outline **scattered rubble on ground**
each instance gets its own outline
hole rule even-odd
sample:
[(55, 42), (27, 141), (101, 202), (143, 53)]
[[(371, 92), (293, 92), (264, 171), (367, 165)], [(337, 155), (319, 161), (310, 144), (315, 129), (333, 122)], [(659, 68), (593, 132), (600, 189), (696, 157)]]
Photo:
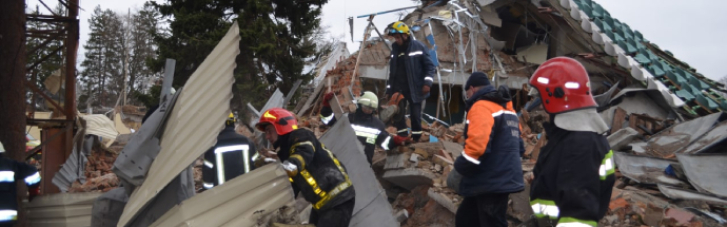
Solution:
[(84, 169), (85, 183), (81, 184), (79, 180), (74, 181), (68, 191), (69, 193), (84, 192), (106, 192), (119, 186), (119, 181), (115, 174), (111, 170), (118, 154), (122, 150), (125, 143), (120, 143), (116, 140), (109, 148), (105, 148), (103, 144), (97, 144), (91, 149), (91, 153), (87, 157), (88, 161), (87, 161)]

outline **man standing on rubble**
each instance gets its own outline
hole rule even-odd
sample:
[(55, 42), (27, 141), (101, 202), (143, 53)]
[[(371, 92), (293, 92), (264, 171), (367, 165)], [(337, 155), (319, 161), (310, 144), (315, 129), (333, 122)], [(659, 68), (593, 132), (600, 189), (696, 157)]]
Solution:
[(455, 222), (457, 227), (491, 226), (506, 227), (508, 224), (506, 219), (509, 195), (523, 190), (524, 186), (521, 162), (520, 158), (524, 150), (520, 134), (518, 117), (512, 107), (511, 96), (507, 87), (503, 86), (497, 89), (491, 85), (486, 74), (481, 72), (474, 72), (468, 79), (465, 85), (467, 98), (466, 103), (467, 114), (464, 132), (465, 141), (464, 152), (455, 160), (454, 168), (462, 177), (459, 186), (459, 193), (464, 199), (457, 211)]
[[(378, 108), (378, 98), (373, 92), (367, 91), (357, 99), (357, 108), (355, 112), (348, 115), (351, 126), (355, 132), (359, 141), (364, 147), (364, 151), (368, 162), (371, 166), (376, 144), (385, 150), (387, 150), (396, 146), (405, 145), (408, 138), (403, 136), (396, 135), (392, 138), (385, 129), (385, 125), (380, 119), (373, 115)], [(323, 123), (329, 126), (333, 125), (337, 122), (329, 102), (333, 97), (335, 93), (329, 93), (324, 96), (320, 117)]]
[(0, 227), (13, 226), (17, 219), (17, 207), (18, 209), (17, 199), (16, 182), (23, 181), (27, 185), (29, 193), (29, 200), (32, 200), (35, 196), (39, 194), (41, 176), (40, 175), (36, 168), (25, 163), (15, 161), (4, 157), (5, 149), (0, 141)]
[(340, 227), (349, 225), (355, 203), (355, 191), (344, 166), (316, 137), (312, 131), (298, 128), (297, 121), (293, 113), (281, 108), (272, 108), (264, 112), (255, 127), (265, 133), (265, 138), (279, 151), (277, 155), (290, 179), (296, 196), (300, 191), (306, 200), (312, 204), (313, 208), (310, 215), (309, 223), (314, 224), (318, 227)]
[(606, 139), (602, 134), (609, 128), (596, 111), (597, 105), (592, 96), (588, 74), (584, 67), (575, 59), (564, 57), (557, 57), (544, 62), (534, 73), (529, 82), (538, 92), (546, 112), (550, 114), (551, 120), (543, 124), (548, 140), (547, 144), (542, 148), (534, 169), (534, 178), (531, 185), (530, 197), (531, 205), (540, 227), (551, 226), (597, 226), (598, 222), (607, 212), (615, 179), (614, 175), (615, 167), (612, 158), (613, 154)]
[(230, 113), (225, 123), (225, 127), (218, 135), (216, 145), (205, 152), (204, 156), (203, 177), (203, 185), (204, 189), (209, 189), (215, 186), (220, 185), (236, 177), (251, 171), (255, 168), (253, 164), (257, 153), (254, 144), (246, 137), (235, 132), (235, 118), (233, 113)]
[[(403, 21), (398, 21), (388, 25), (386, 33), (394, 38), (395, 42), (392, 46), (390, 63), (390, 72), (387, 87), (386, 94), (390, 97), (397, 92), (403, 95), (409, 105), (411, 124), (411, 133), (414, 141), (419, 141), (422, 134), (421, 120), (422, 104), (429, 95), (435, 69), (434, 65), (430, 57), (428, 48), (422, 43), (412, 39), (409, 28)], [(405, 117), (395, 123), (400, 136), (408, 136), (407, 127)]]

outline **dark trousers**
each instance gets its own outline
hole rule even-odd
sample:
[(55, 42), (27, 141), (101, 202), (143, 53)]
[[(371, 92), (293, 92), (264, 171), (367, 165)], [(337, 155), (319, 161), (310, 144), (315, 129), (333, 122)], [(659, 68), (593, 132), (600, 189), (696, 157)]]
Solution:
[(317, 211), (314, 209), (312, 209), (309, 217), (309, 223), (314, 224), (318, 227), (348, 227), (351, 220), (355, 202), (353, 198), (348, 201), (326, 210), (321, 211)]
[(15, 226), (16, 222), (17, 221), (8, 221), (6, 222), (0, 222), (0, 227), (11, 227)]
[[(413, 100), (405, 95), (405, 98), (409, 105), (408, 106), (410, 117), (411, 122), (412, 138), (415, 141), (419, 141), (422, 135), (421, 117), (422, 111), (422, 103), (414, 103)], [(398, 131), (397, 135), (402, 136), (409, 136), (405, 131), (407, 128), (406, 121), (406, 117), (399, 117), (395, 123), (395, 127), (396, 127)], [(405, 111), (400, 111), (401, 114), (406, 113)], [(401, 110), (403, 110), (402, 105), (399, 105)]]
[(455, 219), (456, 227), (507, 227), (508, 225), (506, 218), (508, 205), (509, 196), (508, 192), (503, 194), (487, 194), (470, 197), (465, 197), (457, 211)]

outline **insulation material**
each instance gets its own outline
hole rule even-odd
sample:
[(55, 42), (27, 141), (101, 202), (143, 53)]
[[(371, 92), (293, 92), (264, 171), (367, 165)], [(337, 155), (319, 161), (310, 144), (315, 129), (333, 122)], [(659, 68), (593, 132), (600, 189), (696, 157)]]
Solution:
[(121, 134), (127, 134), (131, 133), (131, 131), (122, 121), (120, 113), (116, 113), (114, 117), (114, 121), (115, 127), (118, 133)]
[(75, 193), (71, 194), (63, 193), (58, 194), (42, 195), (37, 197), (31, 202), (26, 204), (27, 212), (27, 218), (29, 226), (34, 227), (76, 227), (91, 226), (91, 221), (92, 205), (95, 199), (101, 195), (101, 193)]
[(239, 26), (234, 22), (226, 35), (192, 75), (186, 83), (174, 107), (167, 123), (161, 143), (161, 150), (152, 163), (144, 183), (134, 191), (129, 200), (119, 221), (119, 226), (126, 226), (137, 214), (151, 200), (174, 178), (215, 143), (217, 135), (223, 126), (220, 122), (224, 122), (230, 111), (229, 102), (232, 97), (231, 86), (234, 82), (233, 71), (236, 66), (234, 60), (239, 53)]
[(85, 128), (86, 134), (94, 135), (99, 136), (99, 138), (106, 147), (109, 147), (115, 140), (119, 133), (116, 131), (116, 127), (114, 124), (114, 122), (104, 115), (100, 114), (93, 114), (91, 115), (80, 115), (79, 117), (85, 120)]
[(225, 226), (248, 227), (259, 226), (260, 219), (286, 205), (295, 202), (293, 191), (287, 175), (279, 164), (270, 164), (228, 181), (221, 185), (201, 193), (189, 199), (174, 207), (150, 226)]

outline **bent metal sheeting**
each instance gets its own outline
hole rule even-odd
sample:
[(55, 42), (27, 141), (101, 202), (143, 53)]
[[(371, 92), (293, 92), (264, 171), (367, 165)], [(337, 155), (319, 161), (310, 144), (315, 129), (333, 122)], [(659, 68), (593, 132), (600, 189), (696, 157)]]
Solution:
[(153, 198), (177, 175), (216, 142), (217, 135), (223, 128), (223, 123), (230, 111), (229, 102), (232, 97), (231, 86), (234, 82), (233, 71), (236, 66), (235, 59), (239, 52), (239, 27), (235, 22), (228, 32), (192, 75), (186, 83), (171, 115), (161, 142), (161, 151), (152, 164), (144, 183), (134, 191), (126, 205), (117, 226), (126, 226), (145, 205)]

